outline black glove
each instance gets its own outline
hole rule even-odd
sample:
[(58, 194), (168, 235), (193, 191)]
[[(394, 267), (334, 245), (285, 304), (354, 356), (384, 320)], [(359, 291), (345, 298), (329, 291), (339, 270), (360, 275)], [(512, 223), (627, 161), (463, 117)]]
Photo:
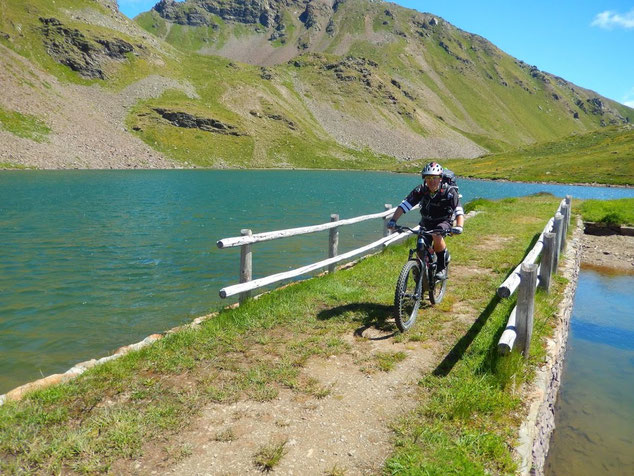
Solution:
[(387, 222), (387, 228), (390, 229), (394, 229), (396, 226), (396, 221), (392, 219)]

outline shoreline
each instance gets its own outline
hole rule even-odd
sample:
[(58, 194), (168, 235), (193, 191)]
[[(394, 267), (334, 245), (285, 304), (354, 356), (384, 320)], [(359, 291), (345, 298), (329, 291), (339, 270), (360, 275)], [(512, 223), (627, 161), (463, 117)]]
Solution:
[[(287, 167), (283, 168), (267, 167), (258, 168), (234, 167), (212, 168), (213, 167), (182, 166), (174, 164), (174, 167), (168, 168), (156, 167), (102, 168), (56, 168), (8, 167), (10, 168), (0, 167), (0, 172), (33, 171), (41, 172), (52, 171), (170, 171), (181, 170), (216, 171), (317, 171), (350, 172), (369, 172), (418, 175), (420, 172), (415, 172), (391, 170), (371, 169), (317, 168)], [(634, 189), (634, 184), (611, 184), (591, 182), (571, 182), (529, 181), (489, 178), (484, 178), (456, 175), (457, 179), (461, 179), (484, 182), (530, 184), (543, 185), (591, 187), (611, 188)]]

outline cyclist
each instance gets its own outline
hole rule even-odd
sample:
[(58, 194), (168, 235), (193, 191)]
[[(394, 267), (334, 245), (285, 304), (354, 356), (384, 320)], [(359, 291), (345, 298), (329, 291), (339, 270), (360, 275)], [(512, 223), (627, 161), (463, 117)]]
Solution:
[[(443, 167), (435, 162), (429, 162), (421, 172), (423, 183), (414, 188), (410, 193), (401, 203), (387, 224), (388, 229), (394, 229), (399, 218), (420, 203), (421, 220), (420, 224), (422, 228), (430, 231), (435, 230), (449, 231), (453, 234), (461, 234), (463, 230), (464, 218), (464, 213), (457, 188), (449, 183), (443, 182)], [(446, 266), (449, 256), (443, 236), (439, 234), (433, 234), (433, 248), (437, 257), (437, 266), (436, 279), (447, 279)]]

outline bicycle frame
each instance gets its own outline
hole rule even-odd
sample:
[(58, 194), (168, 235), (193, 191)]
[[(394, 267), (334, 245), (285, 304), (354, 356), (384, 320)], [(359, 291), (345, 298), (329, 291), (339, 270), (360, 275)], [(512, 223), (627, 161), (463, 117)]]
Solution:
[(432, 235), (438, 234), (444, 236), (451, 234), (444, 230), (427, 231), (423, 229), (418, 232), (407, 227), (396, 227), (397, 232), (406, 229), (417, 234), (416, 247), (409, 250), (409, 256), (399, 275), (396, 286), (394, 314), (396, 324), (401, 332), (405, 332), (415, 323), (420, 304), (423, 299), (423, 294), (427, 292), (432, 305), (439, 303), (443, 298), (447, 284), (447, 279), (436, 280), (437, 256), (433, 248), (433, 240)]
[(429, 283), (435, 278), (436, 264), (437, 258), (433, 246), (432, 235), (439, 234), (446, 236), (450, 235), (450, 232), (442, 231), (433, 232), (419, 228), (418, 233), (411, 228), (403, 226), (396, 227), (396, 231), (408, 230), (417, 234), (416, 248), (409, 250), (409, 255), (408, 260), (416, 259), (421, 264), (421, 269), (425, 271), (423, 280), (419, 280), (416, 291), (417, 297), (421, 296), (421, 292), (429, 290)]

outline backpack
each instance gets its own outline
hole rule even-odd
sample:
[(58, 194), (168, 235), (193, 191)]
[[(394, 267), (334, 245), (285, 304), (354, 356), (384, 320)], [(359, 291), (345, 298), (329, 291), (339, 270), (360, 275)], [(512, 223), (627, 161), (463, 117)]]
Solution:
[(457, 191), (459, 187), (456, 180), (456, 176), (454, 172), (450, 170), (445, 168), (442, 175), (441, 186), (446, 185), (446, 188), (454, 187)]

